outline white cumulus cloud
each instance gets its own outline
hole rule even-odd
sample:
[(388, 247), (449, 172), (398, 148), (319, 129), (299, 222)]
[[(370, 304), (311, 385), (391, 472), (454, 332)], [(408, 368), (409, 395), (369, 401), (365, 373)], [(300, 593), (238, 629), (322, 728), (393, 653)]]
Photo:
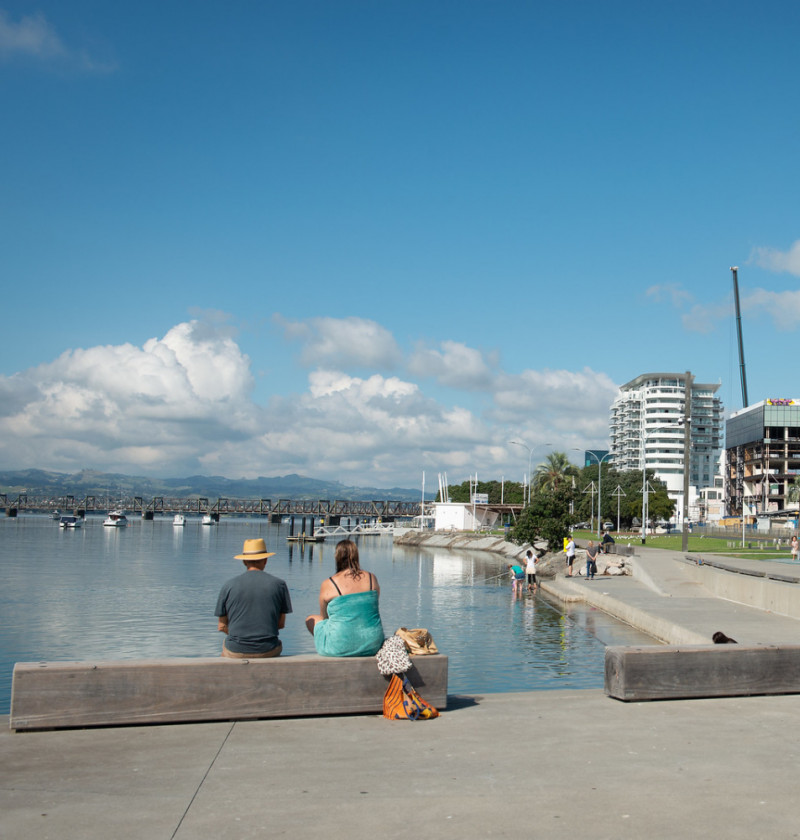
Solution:
[(371, 367), (383, 369), (393, 369), (402, 357), (393, 335), (382, 326), (374, 321), (353, 316), (346, 318), (319, 317), (301, 321), (288, 321), (276, 316), (275, 321), (283, 327), (287, 339), (302, 342), (301, 360), (306, 365), (324, 367), (358, 368)]
[(26, 55), (44, 59), (63, 57), (67, 55), (67, 50), (56, 32), (41, 13), (23, 17), (17, 22), (11, 21), (5, 12), (0, 9), (0, 55), (10, 57), (16, 54)]
[(777, 329), (785, 331), (795, 329), (800, 322), (800, 291), (792, 291), (774, 292), (762, 289), (756, 289), (742, 300), (742, 310), (755, 315), (762, 312), (772, 319)]
[[(528, 370), (512, 375), (480, 351), (461, 342), (445, 341), (435, 349), (418, 348), (410, 354), (407, 368), (393, 336), (376, 322), (329, 318), (286, 325), (301, 338), (301, 353), (320, 346), (319, 359), (351, 362), (367, 370), (363, 376), (331, 363), (313, 367), (300, 393), (273, 393), (263, 405), (256, 404), (250, 358), (241, 350), (233, 330), (214, 318), (177, 324), (162, 337), (149, 339), (141, 347), (129, 343), (67, 350), (52, 362), (0, 379), (0, 468), (36, 467), (69, 472), (85, 468), (163, 476), (200, 473), (242, 477), (296, 473), (375, 487), (417, 486), (422, 472), (448, 471), (450, 479), (460, 481), (470, 474), (522, 478), (522, 456), (509, 440), (522, 438), (535, 449), (537, 461), (549, 450), (603, 446), (607, 436), (608, 411), (617, 389), (606, 375), (592, 370)], [(401, 372), (387, 376), (381, 369), (390, 360)], [(442, 383), (449, 386), (447, 401), (437, 390)], [(355, 350), (344, 338), (356, 336)]]
[(17, 58), (28, 58), (44, 63), (60, 63), (83, 71), (96, 72), (107, 72), (116, 68), (114, 62), (97, 59), (84, 50), (68, 47), (55, 28), (41, 12), (24, 16), (17, 21), (11, 20), (5, 11), (0, 10), (0, 59), (8, 61)]
[(414, 375), (421, 377), (432, 377), (445, 386), (467, 390), (490, 390), (495, 377), (495, 363), (487, 360), (481, 351), (456, 341), (442, 341), (440, 350), (422, 346), (418, 347), (409, 360), (408, 369)]
[(800, 240), (796, 240), (787, 252), (767, 247), (758, 247), (753, 250), (750, 260), (757, 265), (769, 271), (780, 273), (788, 273), (800, 278)]
[(121, 469), (139, 465), (195, 462), (195, 453), (206, 448), (208, 440), (238, 439), (257, 428), (250, 396), (253, 385), (249, 360), (230, 337), (217, 335), (199, 322), (178, 324), (161, 339), (152, 339), (140, 348), (130, 344), (69, 350), (52, 362), (0, 380), (0, 391), (11, 395), (11, 406), (0, 419), (0, 457), (4, 463), (45, 464), (54, 469), (71, 468), (88, 463)]

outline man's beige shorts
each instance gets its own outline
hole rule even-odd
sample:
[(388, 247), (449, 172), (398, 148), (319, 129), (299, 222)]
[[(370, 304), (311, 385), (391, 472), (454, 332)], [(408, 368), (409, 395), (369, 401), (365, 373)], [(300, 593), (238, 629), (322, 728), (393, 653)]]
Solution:
[(228, 658), (241, 659), (264, 658), (270, 658), (279, 656), (282, 651), (282, 643), (279, 642), (275, 648), (269, 651), (260, 653), (241, 653), (228, 650), (223, 641), (221, 656)]

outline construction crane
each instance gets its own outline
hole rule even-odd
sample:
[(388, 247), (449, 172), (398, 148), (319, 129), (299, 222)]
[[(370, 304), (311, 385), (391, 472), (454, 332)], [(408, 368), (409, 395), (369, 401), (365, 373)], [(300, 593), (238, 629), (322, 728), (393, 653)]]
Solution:
[(740, 362), (740, 372), (743, 406), (744, 409), (748, 406), (747, 384), (746, 379), (745, 363), (743, 347), (742, 331), (738, 283), (738, 267), (735, 266), (730, 268), (733, 278), (733, 283), (735, 306), (737, 329), (739, 358)]

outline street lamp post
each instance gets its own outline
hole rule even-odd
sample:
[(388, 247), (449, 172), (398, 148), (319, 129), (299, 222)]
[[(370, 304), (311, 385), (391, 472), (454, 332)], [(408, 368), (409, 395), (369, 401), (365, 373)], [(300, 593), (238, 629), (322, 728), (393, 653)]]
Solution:
[[(585, 454), (589, 455), (594, 458), (598, 465), (598, 538), (600, 535), (602, 523), (601, 514), (601, 502), (602, 480), (602, 462), (613, 456), (613, 452), (609, 452), (601, 458), (599, 458), (590, 450), (584, 450)], [(577, 452), (582, 450), (575, 448)]]
[(528, 466), (528, 493), (527, 504), (530, 505), (531, 499), (531, 471), (532, 455), (533, 449), (522, 441), (514, 440), (510, 440), (509, 444), (521, 446), (528, 450), (529, 455)]
[(621, 485), (618, 485), (615, 491), (610, 495), (616, 496), (618, 501), (617, 524), (617, 532), (621, 531), (620, 530), (620, 507), (621, 497), (628, 495), (622, 490)]
[(591, 501), (591, 511), (590, 516), (591, 524), (591, 528), (593, 531), (594, 519), (594, 494), (596, 491), (595, 484), (593, 481), (581, 492), (586, 493), (591, 493), (592, 496)]

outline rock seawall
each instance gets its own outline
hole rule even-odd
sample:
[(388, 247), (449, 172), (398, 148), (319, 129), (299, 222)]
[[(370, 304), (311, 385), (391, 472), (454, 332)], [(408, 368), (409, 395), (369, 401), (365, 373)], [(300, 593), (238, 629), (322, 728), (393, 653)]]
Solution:
[(416, 546), (454, 550), (484, 551), (497, 554), (506, 563), (514, 561), (524, 566), (527, 549), (533, 548), (540, 558), (537, 568), (537, 574), (548, 578), (556, 574), (555, 566), (559, 557), (563, 565), (563, 553), (548, 554), (546, 543), (538, 543), (533, 546), (526, 544), (520, 546), (497, 535), (473, 534), (457, 532), (407, 531), (395, 535), (394, 540), (396, 545)]
[[(399, 545), (416, 546), (454, 550), (484, 551), (497, 554), (504, 564), (515, 562), (524, 566), (528, 549), (532, 547), (539, 557), (537, 565), (537, 577), (546, 578), (553, 578), (566, 571), (564, 551), (548, 553), (545, 541), (538, 542), (533, 546), (526, 544), (519, 546), (496, 535), (477, 534), (460, 532), (439, 532), (407, 530), (402, 532), (395, 532), (394, 542)], [(598, 561), (600, 574), (615, 575), (631, 574), (630, 563), (611, 555), (601, 555)], [(581, 575), (585, 566), (585, 551), (579, 546), (575, 562), (575, 576)], [(631, 547), (615, 546), (617, 554), (633, 554)]]

